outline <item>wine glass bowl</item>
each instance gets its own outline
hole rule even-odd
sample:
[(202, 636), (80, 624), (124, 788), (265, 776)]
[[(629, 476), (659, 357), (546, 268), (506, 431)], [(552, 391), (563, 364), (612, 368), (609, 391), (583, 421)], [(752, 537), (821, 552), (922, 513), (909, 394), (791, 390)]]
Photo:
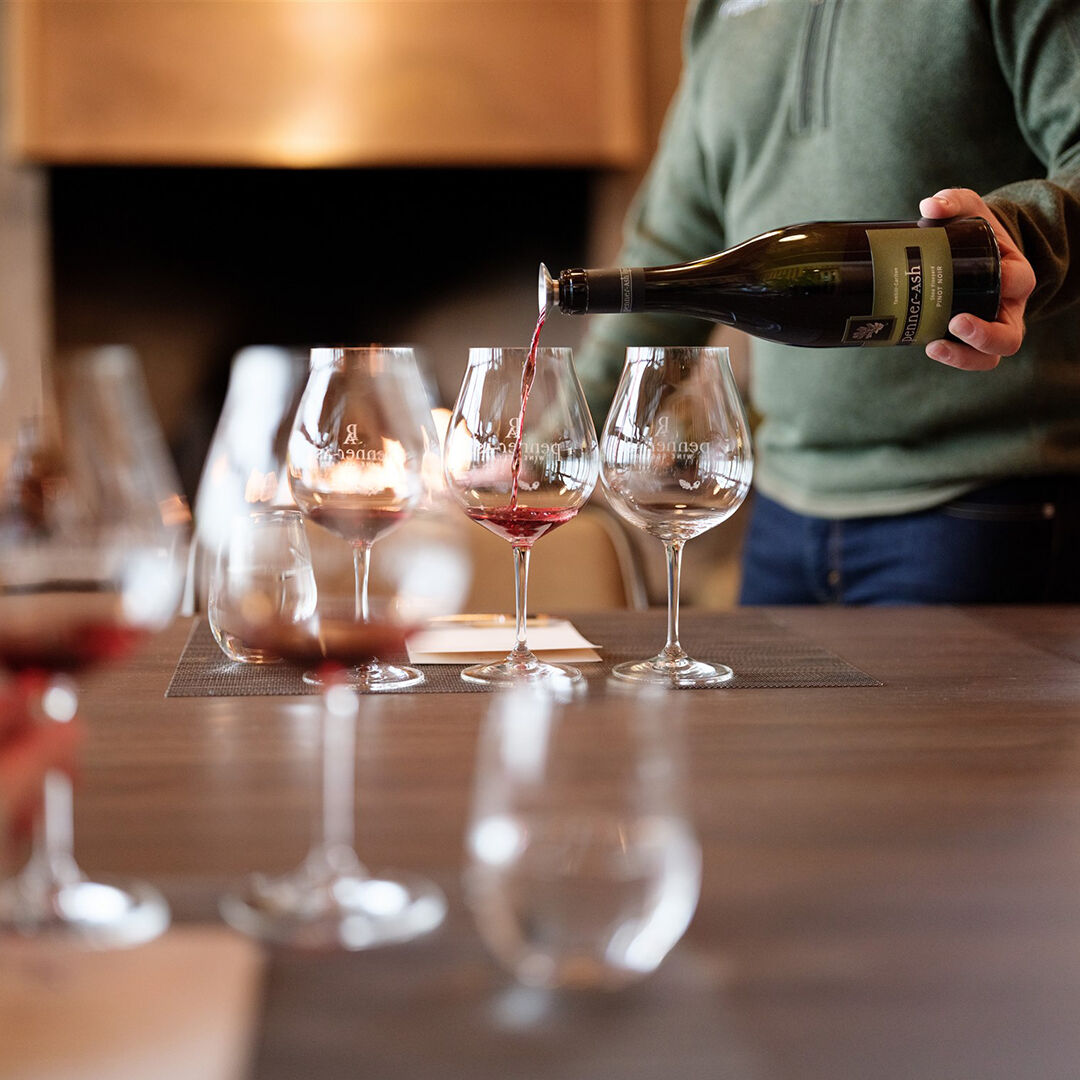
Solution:
[[(433, 440), (431, 412), (412, 348), (369, 347), (313, 348), (310, 368), (288, 440), (287, 465), (290, 490), (303, 515), (351, 544), (354, 564), (354, 619), (360, 623), (370, 617), (369, 584), (371, 546), (405, 521), (421, 503), (425, 493), (424, 467)], [(417, 668), (371, 660), (355, 666), (349, 675), (354, 684), (368, 692), (419, 684), (424, 677)]]
[(532, 347), (472, 348), (445, 440), (444, 468), (448, 489), (470, 519), (509, 542), (514, 553), (516, 613), (516, 646), (504, 661), (466, 668), (461, 675), (465, 680), (494, 685), (559, 676), (581, 678), (578, 670), (562, 665), (542, 663), (528, 648), (526, 637), (528, 564), (532, 546), (547, 533), (571, 520), (590, 497), (597, 480), (599, 467), (595, 432), (573, 364), (570, 348), (539, 348), (535, 339)]
[(725, 349), (717, 347), (629, 347), (625, 364), (601, 435), (602, 487), (613, 508), (627, 521), (664, 542), (668, 563), (668, 639), (663, 651), (651, 659), (616, 666), (612, 673), (619, 679), (686, 687), (716, 685), (734, 676), (729, 666), (689, 658), (678, 639), (679, 586), (682, 549), (686, 542), (726, 520), (742, 505), (750, 486), (753, 465), (748, 423)]
[[(72, 674), (126, 656), (144, 636), (164, 628), (178, 607), (183, 587), (188, 516), (164, 442), (151, 411), (136, 358), (128, 349), (103, 347), (71, 358), (58, 374), (59, 422), (43, 443), (15, 461), (18, 484), (6, 484), (0, 514), (0, 662), (17, 676), (45, 719), (64, 724), (74, 717), (78, 703)], [(0, 926), (26, 934), (51, 931), (97, 947), (135, 945), (157, 936), (169, 925), (169, 906), (156, 890), (138, 881), (90, 881), (73, 858), (72, 788), (67, 776), (51, 772), (45, 781), (44, 812), (30, 859), (19, 874), (0, 887)]]
[(663, 700), (664, 691), (648, 687), (644, 692), (616, 684), (602, 693), (562, 693), (558, 680), (550, 680), (551, 694), (543, 684), (527, 684), (499, 693), (481, 727), (466, 843), (465, 892), (479, 935), (493, 957), (522, 983), (547, 988), (615, 990), (652, 973), (684, 933), (695, 911), (700, 889), (701, 850), (688, 808), (684, 745), (677, 703)]

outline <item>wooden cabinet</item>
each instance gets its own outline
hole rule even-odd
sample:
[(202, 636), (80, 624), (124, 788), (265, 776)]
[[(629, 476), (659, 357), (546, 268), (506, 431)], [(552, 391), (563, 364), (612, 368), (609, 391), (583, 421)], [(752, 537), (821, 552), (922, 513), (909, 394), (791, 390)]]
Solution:
[(216, 164), (280, 166), (408, 165), (579, 165), (636, 169), (644, 164), (651, 149), (655, 110), (648, 105), (650, 40), (660, 23), (669, 43), (677, 40), (684, 0), (8, 0), (10, 56), (9, 149), (22, 160), (50, 163)]

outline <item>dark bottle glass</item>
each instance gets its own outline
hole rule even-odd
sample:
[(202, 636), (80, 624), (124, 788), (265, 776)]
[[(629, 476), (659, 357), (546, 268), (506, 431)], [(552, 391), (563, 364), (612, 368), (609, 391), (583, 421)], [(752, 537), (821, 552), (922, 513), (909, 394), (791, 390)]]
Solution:
[(991, 225), (980, 217), (939, 220), (868, 222), (811, 222), (770, 231), (722, 252), (689, 263), (661, 267), (563, 270), (556, 280), (540, 267), (540, 308), (557, 307), (565, 314), (608, 312), (666, 312), (694, 316), (729, 325), (754, 336), (796, 346), (923, 345), (946, 334), (950, 317), (962, 311), (990, 321), (996, 317), (1000, 295), (1000, 256)]

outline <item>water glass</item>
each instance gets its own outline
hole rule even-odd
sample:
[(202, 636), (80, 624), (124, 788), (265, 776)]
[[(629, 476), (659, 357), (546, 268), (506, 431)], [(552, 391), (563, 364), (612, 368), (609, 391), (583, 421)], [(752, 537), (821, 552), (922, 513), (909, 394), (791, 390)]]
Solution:
[(274, 620), (285, 623), (300, 623), (312, 617), (316, 607), (317, 592), (310, 550), (301, 513), (291, 508), (235, 516), (222, 542), (211, 575), (208, 599), (208, 620), (215, 639), (228, 659), (242, 663), (261, 664), (277, 662), (282, 658), (244, 640), (244, 628)]
[(549, 988), (618, 989), (653, 972), (690, 925), (700, 891), (701, 850), (686, 804), (685, 771), (679, 713), (668, 691), (647, 687), (575, 693), (565, 684), (551, 688), (535, 683), (500, 693), (483, 726), (477, 760), (474, 796), (466, 843), (465, 891), (480, 935), (493, 957), (524, 984)]

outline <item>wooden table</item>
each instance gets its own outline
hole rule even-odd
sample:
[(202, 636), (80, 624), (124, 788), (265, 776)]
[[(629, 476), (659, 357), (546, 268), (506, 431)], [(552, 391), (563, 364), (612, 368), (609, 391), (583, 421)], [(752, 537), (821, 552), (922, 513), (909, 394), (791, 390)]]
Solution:
[[(689, 720), (697, 823), (705, 850), (704, 894), (690, 930), (656, 976), (634, 989), (611, 997), (545, 995), (516, 988), (485, 955), (463, 906), (458, 878), (477, 723), (490, 698), (474, 693), (367, 698), (360, 722), (358, 847), (372, 865), (422, 869), (440, 881), (452, 901), (448, 924), (426, 941), (369, 953), (315, 956), (272, 954), (254, 1078), (470, 1078), (828, 1080), (1073, 1080), (1080, 1072), (1080, 608), (1012, 609), (774, 609), (770, 616), (880, 679), (882, 687), (686, 692), (678, 696)], [(77, 803), (77, 850), (88, 871), (137, 873), (164, 888), (181, 920), (213, 920), (219, 891), (249, 869), (287, 869), (305, 850), (316, 806), (316, 715), (311, 698), (164, 699), (163, 694), (188, 629), (181, 621), (125, 669), (92, 676), (83, 695), (89, 742)], [(661, 637), (662, 613), (626, 616), (653, 620)]]

